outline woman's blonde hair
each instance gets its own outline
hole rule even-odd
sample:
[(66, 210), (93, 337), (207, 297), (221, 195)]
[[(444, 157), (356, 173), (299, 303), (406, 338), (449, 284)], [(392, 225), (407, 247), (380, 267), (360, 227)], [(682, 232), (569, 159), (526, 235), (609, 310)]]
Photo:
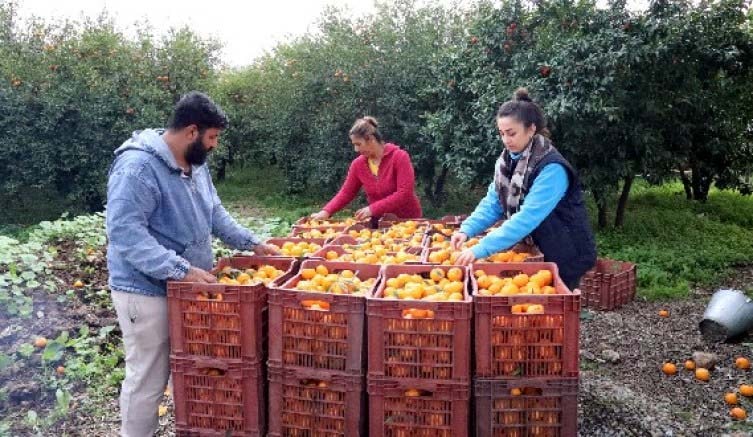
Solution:
[(355, 136), (366, 139), (369, 136), (373, 136), (379, 143), (383, 142), (383, 138), (378, 128), (378, 122), (374, 117), (368, 116), (364, 116), (364, 117), (357, 119), (349, 131), (349, 136)]

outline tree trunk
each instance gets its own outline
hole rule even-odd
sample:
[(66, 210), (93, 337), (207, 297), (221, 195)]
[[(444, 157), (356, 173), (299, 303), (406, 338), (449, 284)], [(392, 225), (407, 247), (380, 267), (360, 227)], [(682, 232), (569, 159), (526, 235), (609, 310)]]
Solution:
[(706, 202), (708, 195), (708, 189), (711, 182), (711, 178), (709, 175), (705, 175), (703, 167), (697, 162), (692, 162), (691, 167), (692, 168), (691, 183), (693, 194), (693, 199), (697, 201)]
[(680, 172), (680, 176), (685, 192), (686, 196), (686, 200), (692, 200), (693, 198), (693, 194), (690, 180), (685, 173), (685, 167), (681, 166), (679, 170)]
[(445, 185), (448, 174), (448, 167), (443, 167), (442, 171), (435, 183), (432, 198), (432, 204), (435, 206), (440, 206), (444, 203), (445, 199)]
[(627, 203), (629, 198), (629, 194), (634, 180), (634, 175), (630, 174), (625, 178), (621, 194), (619, 199), (615, 216), (614, 227), (622, 227), (624, 220), (624, 216), (626, 208)]
[(598, 215), (597, 218), (598, 222), (598, 226), (601, 230), (607, 227), (608, 219), (608, 212), (607, 207), (601, 196), (595, 191), (593, 194), (597, 208)]

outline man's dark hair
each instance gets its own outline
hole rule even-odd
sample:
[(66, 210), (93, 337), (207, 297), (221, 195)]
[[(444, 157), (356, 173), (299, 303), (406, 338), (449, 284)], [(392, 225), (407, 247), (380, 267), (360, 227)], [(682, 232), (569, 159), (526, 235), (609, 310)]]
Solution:
[(197, 91), (192, 91), (182, 96), (177, 103), (167, 127), (174, 130), (182, 129), (191, 125), (196, 125), (200, 132), (204, 132), (208, 128), (226, 129), (229, 124), (228, 119), (224, 111), (205, 94)]

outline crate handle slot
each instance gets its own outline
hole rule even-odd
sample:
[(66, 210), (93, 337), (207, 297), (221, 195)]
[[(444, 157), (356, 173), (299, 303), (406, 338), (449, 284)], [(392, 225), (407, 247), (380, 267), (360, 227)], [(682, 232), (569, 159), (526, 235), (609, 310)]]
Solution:
[(433, 310), (422, 309), (418, 308), (410, 308), (402, 310), (402, 319), (432, 319), (436, 316)]
[(545, 310), (544, 305), (540, 304), (526, 303), (518, 304), (512, 305), (511, 309), (511, 313), (517, 315), (524, 315), (545, 314)]
[(318, 311), (330, 311), (330, 303), (322, 300), (304, 300), (300, 302), (302, 307), (307, 310)]

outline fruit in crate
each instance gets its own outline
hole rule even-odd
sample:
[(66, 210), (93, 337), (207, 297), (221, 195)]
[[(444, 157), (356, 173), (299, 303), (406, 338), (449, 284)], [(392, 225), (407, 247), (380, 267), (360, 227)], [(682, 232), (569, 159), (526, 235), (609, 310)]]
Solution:
[(419, 236), (422, 240), (423, 236), (423, 233), (426, 229), (426, 227), (415, 221), (410, 220), (405, 222), (395, 223), (384, 231), (384, 235), (391, 238), (400, 239), (413, 239), (414, 236)]
[(308, 255), (321, 249), (321, 245), (314, 243), (302, 241), (303, 242), (293, 242), (289, 241), (284, 243), (280, 246), (275, 245), (283, 256), (292, 256), (296, 257)]
[(377, 278), (370, 278), (363, 280), (357, 277), (352, 270), (343, 270), (330, 273), (328, 269), (325, 265), (319, 265), (314, 268), (305, 268), (300, 270), (300, 279), (294, 287), (296, 290), (314, 292), (321, 292), (335, 294), (344, 294), (358, 296), (365, 296), (374, 285)]
[(342, 225), (349, 226), (356, 224), (358, 222), (353, 218), (346, 218), (342, 220), (336, 220), (324, 219), (320, 220), (312, 219), (305, 222), (301, 224), (301, 226), (314, 227), (334, 226), (338, 226)]
[(529, 294), (556, 294), (556, 290), (553, 286), (553, 273), (549, 270), (540, 270), (530, 276), (524, 273), (519, 273), (514, 275), (502, 277), (495, 275), (490, 275), (481, 269), (473, 273), (476, 278), (478, 286), (478, 295), (485, 296), (505, 296)]
[(503, 252), (499, 252), (492, 255), (484, 260), (486, 262), (500, 263), (501, 262), (523, 262), (531, 255), (526, 252), (518, 252), (510, 250)]
[(331, 238), (339, 235), (341, 231), (337, 229), (333, 228), (326, 228), (322, 230), (320, 229), (313, 229), (300, 233), (301, 238), (317, 238), (315, 239), (324, 238)]
[(375, 251), (374, 249), (367, 251), (360, 249), (353, 249), (353, 246), (347, 248), (344, 246), (345, 253), (341, 254), (335, 251), (328, 251), (325, 257), (329, 260), (333, 260), (347, 262), (353, 262), (365, 264), (379, 264), (386, 265), (403, 264), (410, 261), (418, 262), (420, 260), (418, 255), (403, 251), (393, 252), (388, 252), (385, 247), (378, 247)]
[(236, 269), (230, 266), (223, 267), (217, 275), (219, 283), (227, 285), (255, 285), (263, 282), (265, 285), (284, 274), (284, 271), (278, 269), (270, 265), (262, 265), (255, 268), (242, 269)]
[(423, 274), (411, 274), (403, 273), (386, 280), (383, 298), (388, 299), (418, 300), (435, 302), (442, 301), (464, 301), (463, 269), (454, 267), (447, 270), (436, 268)]

